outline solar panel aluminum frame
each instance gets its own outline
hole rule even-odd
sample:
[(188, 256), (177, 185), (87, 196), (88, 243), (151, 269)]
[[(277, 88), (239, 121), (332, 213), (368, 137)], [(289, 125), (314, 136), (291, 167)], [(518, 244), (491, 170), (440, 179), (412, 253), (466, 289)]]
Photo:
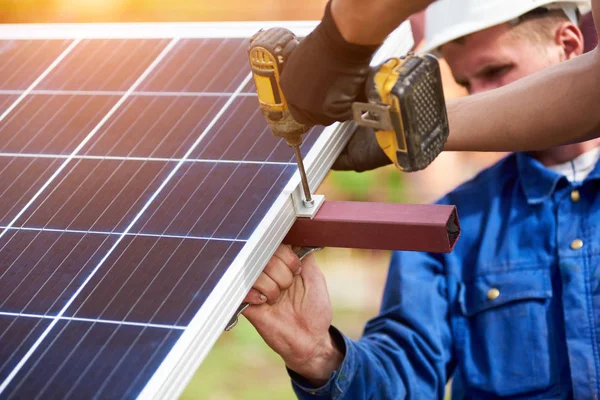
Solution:
[[(262, 270), (297, 218), (295, 203), (303, 197), (299, 173), (296, 172), (202, 306), (140, 394), (139, 399), (177, 399), (218, 338), (237, 307), (250, 289)], [(260, 29), (272, 27), (287, 27), (299, 36), (306, 36), (318, 23), (313, 21), (293, 22), (261, 22), (183, 23), (129, 23), (59, 24), (7, 24), (0, 26), (0, 39), (124, 39), (183, 38), (248, 38)], [(321, 134), (304, 160), (310, 187), (316, 189), (325, 177), (355, 128), (354, 122), (328, 126)], [(390, 35), (373, 59), (372, 64), (378, 64), (388, 57), (402, 55), (414, 45), (410, 25), (407, 21)]]

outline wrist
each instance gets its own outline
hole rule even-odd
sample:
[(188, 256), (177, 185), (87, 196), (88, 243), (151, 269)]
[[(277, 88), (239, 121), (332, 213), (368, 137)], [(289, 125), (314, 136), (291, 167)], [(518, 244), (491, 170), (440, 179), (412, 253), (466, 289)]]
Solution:
[(372, 56), (382, 42), (370, 45), (355, 43), (348, 40), (339, 28), (337, 21), (333, 14), (333, 7), (332, 0), (330, 0), (326, 6), (324, 15), (321, 23), (318, 28), (321, 32), (323, 40), (329, 50), (339, 58), (354, 62), (358, 61), (368, 63)]
[(420, 11), (434, 0), (380, 0), (376, 2), (359, 0), (330, 0), (332, 4), (332, 14), (340, 33), (347, 42), (362, 45), (380, 45), (394, 29), (413, 14)]
[(309, 381), (312, 386), (319, 387), (325, 385), (328, 381), (332, 372), (339, 369), (344, 359), (344, 354), (343, 349), (339, 349), (336, 343), (329, 332), (320, 342), (311, 355), (303, 361), (299, 363), (286, 363), (288, 368)]

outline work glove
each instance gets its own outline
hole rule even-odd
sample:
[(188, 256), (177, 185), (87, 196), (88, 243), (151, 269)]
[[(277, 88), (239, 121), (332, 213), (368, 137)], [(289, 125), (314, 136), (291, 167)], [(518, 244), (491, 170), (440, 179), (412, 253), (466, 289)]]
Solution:
[(373, 129), (359, 126), (331, 168), (337, 170), (353, 170), (359, 172), (375, 169), (392, 163), (381, 148), (378, 143)]
[(369, 72), (369, 63), (377, 47), (352, 44), (345, 41), (335, 24), (331, 12), (331, 4), (328, 3), (322, 20), (315, 30), (305, 37), (289, 56), (281, 75), (281, 87), (292, 115), (297, 122), (308, 125), (329, 125), (337, 121), (352, 120), (352, 102), (357, 101), (364, 101), (364, 85)]

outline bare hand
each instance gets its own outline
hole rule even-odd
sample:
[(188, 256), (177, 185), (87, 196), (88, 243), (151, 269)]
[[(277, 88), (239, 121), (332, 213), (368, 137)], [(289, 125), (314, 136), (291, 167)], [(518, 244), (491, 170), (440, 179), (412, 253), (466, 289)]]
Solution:
[[(298, 258), (290, 248), (282, 245), (277, 251), (245, 300), (255, 305), (247, 308), (243, 313), (269, 346), (282, 357), (289, 368), (318, 384), (326, 382), (331, 372), (337, 368), (343, 359), (342, 354), (335, 347), (329, 334), (329, 329), (332, 319), (332, 309), (324, 276), (316, 265), (313, 255), (303, 259), (301, 267)], [(256, 301), (258, 295), (255, 290), (265, 295), (268, 299)]]

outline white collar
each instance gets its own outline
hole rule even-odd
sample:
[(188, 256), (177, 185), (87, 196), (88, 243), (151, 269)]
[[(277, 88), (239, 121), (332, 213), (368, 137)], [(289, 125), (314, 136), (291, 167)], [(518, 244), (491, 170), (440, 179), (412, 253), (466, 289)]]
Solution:
[(547, 167), (549, 169), (559, 174), (566, 176), (570, 182), (579, 182), (584, 180), (594, 168), (600, 155), (600, 147), (597, 147), (589, 151), (580, 155), (574, 159), (560, 164)]

